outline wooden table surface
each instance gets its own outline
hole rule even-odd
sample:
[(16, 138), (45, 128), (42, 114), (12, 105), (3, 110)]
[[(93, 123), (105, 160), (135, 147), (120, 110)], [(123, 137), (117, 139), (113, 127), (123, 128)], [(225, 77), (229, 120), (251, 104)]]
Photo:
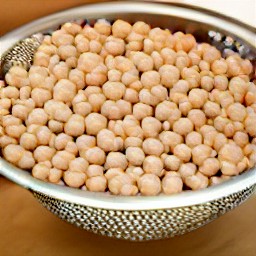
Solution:
[[(256, 256), (256, 196), (254, 196), (241, 206), (230, 212), (204, 227), (183, 236), (161, 241), (134, 243), (101, 237), (77, 228), (61, 220), (49, 212), (38, 203), (28, 191), (8, 181), (4, 178), (0, 176), (0, 256), (77, 256), (81, 255), (88, 256), (126, 256), (130, 255), (139, 256), (160, 256), (164, 255), (181, 256)], [(59, 1), (47, 0), (42, 1), (38, 0), (24, 0), (20, 1), (12, 0), (5, 1), (1, 1), (0, 30), (0, 35), (36, 18), (70, 7), (77, 6), (90, 1), (78, 0), (63, 0)]]

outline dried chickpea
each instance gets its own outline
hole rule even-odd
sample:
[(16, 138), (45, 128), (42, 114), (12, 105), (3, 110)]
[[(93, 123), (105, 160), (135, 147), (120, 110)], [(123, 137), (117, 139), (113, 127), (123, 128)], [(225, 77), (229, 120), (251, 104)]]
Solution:
[(175, 194), (181, 192), (183, 187), (183, 183), (181, 178), (179, 174), (177, 172), (173, 172), (171, 171), (166, 174), (162, 180), (162, 188), (164, 193), (168, 195), (173, 194)]
[(218, 155), (218, 159), (221, 161), (227, 161), (231, 163), (237, 164), (242, 160), (244, 156), (243, 151), (239, 146), (234, 143), (234, 144), (228, 143), (230, 144), (226, 144), (219, 150)]
[(51, 168), (48, 175), (48, 180), (53, 183), (57, 183), (60, 182), (60, 178), (61, 179), (63, 175), (63, 171), (56, 168)]
[(93, 147), (91, 148), (90, 148), (86, 151), (85, 156), (86, 160), (91, 164), (99, 165), (103, 165), (106, 159), (106, 157), (105, 153), (101, 148), (97, 147)]
[(184, 143), (183, 142), (183, 138), (180, 134), (170, 131), (164, 131), (159, 134), (159, 138), (163, 144), (169, 146), (172, 151), (178, 144)]
[(146, 117), (148, 116), (152, 116), (153, 112), (153, 108), (152, 107), (147, 105), (143, 103), (138, 103), (133, 106), (133, 114), (137, 120), (141, 120)]
[(148, 138), (144, 140), (142, 145), (143, 151), (146, 153), (144, 154), (160, 156), (163, 152), (164, 150), (164, 146), (161, 142), (160, 140), (153, 138)]
[(161, 126), (162, 126), (161, 122), (157, 119), (153, 117), (146, 117), (142, 120), (141, 124), (142, 130), (143, 128), (144, 136), (147, 137), (157, 137), (159, 133), (161, 130)]
[(192, 159), (194, 163), (200, 166), (204, 161), (204, 160), (208, 158), (212, 155), (212, 151), (213, 151), (211, 147), (203, 144), (197, 146), (192, 149)]
[(82, 186), (83, 185), (84, 185), (86, 177), (85, 173), (72, 171), (65, 171), (63, 175), (63, 178), (66, 184), (71, 187), (77, 188)]
[(37, 146), (37, 139), (35, 135), (33, 134), (31, 134), (26, 132), (21, 135), (20, 140), (19, 142), (22, 147), (27, 150), (34, 150)]
[(160, 193), (161, 191), (161, 181), (157, 175), (153, 174), (145, 174), (141, 176), (138, 181), (138, 188), (142, 195), (150, 196), (154, 196)]
[(38, 162), (52, 161), (51, 160), (52, 158), (56, 152), (57, 151), (53, 148), (51, 148), (47, 146), (38, 146), (34, 151), (33, 153), (34, 155), (35, 160)]
[(109, 54), (114, 56), (123, 55), (123, 54), (125, 51), (125, 43), (123, 39), (114, 37), (112, 36), (108, 36), (105, 42), (104, 46), (106, 50)]
[(95, 135), (101, 130), (107, 127), (107, 119), (103, 115), (96, 113), (91, 113), (85, 118), (85, 122), (86, 130), (87, 134), (91, 135)]
[(199, 172), (198, 171), (195, 175), (189, 176), (185, 178), (185, 184), (193, 190), (197, 190), (205, 188), (208, 186), (209, 182), (208, 178)]
[(63, 170), (67, 170), (69, 166), (69, 162), (74, 159), (75, 159), (75, 156), (72, 154), (64, 150), (62, 151), (57, 151), (55, 155), (53, 156), (52, 160), (52, 164), (55, 168)]
[[(123, 187), (126, 185), (133, 185), (134, 182), (131, 176), (125, 173), (121, 173), (123, 174), (117, 175), (113, 177), (108, 181), (108, 185), (109, 189), (112, 193), (117, 195), (118, 194), (122, 194), (121, 192)], [(132, 196), (132, 193), (131, 194)]]
[(124, 170), (127, 166), (128, 165), (127, 160), (124, 154), (123, 154), (119, 152), (110, 152), (107, 156), (105, 164), (105, 169), (116, 168), (120, 168)]
[(160, 177), (164, 174), (163, 163), (163, 162), (160, 158), (156, 156), (151, 156), (151, 155), (146, 157), (143, 163), (143, 169), (145, 173), (154, 174)]
[(86, 186), (90, 191), (97, 192), (104, 192), (106, 190), (107, 186), (107, 181), (105, 177), (103, 176), (96, 176), (94, 177), (90, 177), (90, 178), (86, 180)]
[(206, 176), (210, 177), (216, 175), (220, 168), (220, 161), (219, 163), (218, 159), (214, 158), (208, 158), (208, 160), (207, 158), (199, 168), (199, 172), (200, 172)]
[(193, 126), (194, 128), (193, 122), (188, 118), (180, 118), (180, 119), (174, 122), (173, 127), (173, 131), (181, 135), (186, 135), (191, 132), (193, 131)]
[(50, 166), (49, 168), (46, 164), (42, 163), (39, 163), (35, 165), (34, 166), (32, 170), (32, 174), (35, 178), (46, 181), (49, 175), (50, 171)]
[(143, 162), (145, 158), (145, 154), (143, 150), (141, 148), (137, 147), (129, 147), (127, 148), (126, 149), (126, 157), (129, 162), (129, 164), (131, 164), (135, 166), (139, 166), (142, 165)]
[(177, 156), (173, 155), (167, 155), (165, 159), (164, 160), (164, 167), (168, 170), (173, 171), (177, 171), (179, 168), (181, 164), (181, 161)]

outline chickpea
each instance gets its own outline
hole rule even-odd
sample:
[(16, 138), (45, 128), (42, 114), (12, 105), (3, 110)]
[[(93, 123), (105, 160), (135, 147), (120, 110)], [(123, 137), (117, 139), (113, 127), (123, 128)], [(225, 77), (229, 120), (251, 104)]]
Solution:
[(146, 54), (147, 53), (139, 52), (135, 52), (133, 56), (132, 57), (133, 62), (137, 68), (139, 72), (146, 72), (152, 70), (153, 70), (154, 63), (152, 57)]
[(160, 121), (166, 121), (166, 120), (170, 121), (174, 121), (178, 120), (181, 116), (181, 113), (177, 107), (178, 106), (174, 103), (169, 101), (163, 101), (156, 106), (155, 111), (155, 117)]
[(115, 37), (121, 38), (123, 39), (127, 37), (131, 31), (132, 30), (132, 26), (129, 23), (122, 20), (117, 20), (113, 23), (112, 28), (112, 32)]
[(256, 128), (255, 124), (256, 120), (256, 115), (251, 115), (247, 116), (247, 117), (244, 122), (245, 126), (245, 129), (248, 134), (253, 137), (256, 136)]
[[(81, 155), (84, 150), (85, 153), (87, 149), (88, 151), (88, 149), (96, 146), (96, 140), (94, 136), (84, 135), (79, 136), (76, 140), (76, 144), (80, 154)], [(71, 140), (72, 142), (72, 137)]]
[(227, 161), (231, 163), (237, 164), (242, 160), (244, 156), (243, 152), (241, 148), (235, 144), (228, 143), (230, 144), (226, 144), (219, 150), (218, 155), (218, 159), (221, 161)]
[(67, 170), (69, 166), (69, 162), (74, 159), (75, 159), (75, 156), (72, 154), (64, 150), (65, 151), (57, 151), (55, 155), (53, 156), (52, 160), (52, 164), (55, 168), (63, 170)]
[(185, 140), (187, 145), (191, 148), (192, 148), (201, 144), (202, 144), (203, 138), (201, 134), (197, 132), (193, 131), (189, 133), (186, 136)]
[(181, 161), (188, 162), (190, 160), (191, 156), (191, 149), (185, 144), (180, 144), (176, 146), (175, 146), (173, 150), (174, 155), (178, 157)]
[(207, 158), (199, 168), (199, 172), (200, 172), (205, 175), (209, 177), (212, 176), (216, 175), (217, 173), (220, 169), (220, 161), (219, 163), (218, 159), (214, 158), (208, 158), (208, 160)]
[(197, 170), (197, 166), (193, 163), (192, 163), (188, 162), (190, 163), (185, 163), (181, 164), (179, 169), (178, 172), (180, 175), (184, 182), (187, 177), (195, 175), (195, 174)]
[(139, 100), (139, 96), (137, 91), (133, 89), (129, 88), (127, 88), (123, 97), (125, 101), (127, 101), (133, 104), (133, 103), (137, 103)]
[(71, 187), (77, 188), (82, 186), (85, 182), (86, 177), (85, 173), (79, 172), (69, 171), (65, 171), (63, 175), (63, 178), (66, 184)]
[(195, 164), (199, 165), (199, 166), (203, 164), (204, 160), (208, 158), (212, 155), (212, 151), (213, 151), (211, 147), (203, 144), (197, 146), (192, 149), (192, 159)]
[(108, 185), (109, 189), (112, 193), (118, 195), (116, 194), (121, 194), (122, 188), (126, 185), (133, 185), (133, 180), (131, 176), (125, 173), (119, 175), (117, 175), (113, 177), (108, 181)]
[(206, 101), (207, 101), (208, 95), (206, 91), (202, 89), (195, 88), (190, 91), (188, 97), (189, 102), (191, 103), (193, 108), (198, 108), (198, 109), (202, 108)]
[(55, 133), (59, 133), (63, 132), (64, 128), (64, 124), (61, 122), (54, 120), (49, 120), (48, 125), (48, 126), (51, 131), (51, 132)]
[(96, 177), (92, 177), (86, 180), (86, 186), (90, 191), (97, 192), (104, 192), (106, 190), (107, 186), (107, 181), (105, 177), (103, 176), (94, 176)]
[(18, 144), (17, 140), (13, 138), (6, 135), (2, 135), (1, 133), (0, 140), (0, 146), (2, 149), (11, 144)]
[(231, 162), (226, 161), (222, 161), (220, 162), (221, 164), (220, 168), (222, 173), (224, 174), (222, 175), (234, 176), (232, 175), (237, 175), (239, 174), (239, 170), (235, 164)]
[(200, 60), (199, 64), (198, 65), (201, 71), (209, 71), (210, 69), (210, 63), (204, 60)]
[(214, 102), (208, 101), (204, 104), (203, 109), (207, 117), (212, 118), (216, 117), (216, 116), (220, 115), (221, 111), (219, 104), (218, 104)]
[(73, 138), (71, 136), (64, 133), (61, 133), (57, 135), (54, 142), (54, 147), (58, 150), (63, 150), (66, 146), (68, 142), (72, 142), (73, 140)]
[(34, 109), (30, 112), (26, 121), (26, 125), (33, 124), (44, 125), (46, 124), (48, 120), (48, 116), (45, 110), (44, 112), (44, 109), (38, 108), (37, 108), (35, 109)]
[(150, 26), (144, 22), (140, 21), (138, 21), (134, 23), (132, 29), (133, 31), (137, 33), (145, 36), (148, 35), (149, 31), (150, 33)]
[(107, 20), (103, 19), (98, 19), (96, 23), (94, 24), (94, 28), (98, 33), (103, 35), (108, 36), (111, 34), (111, 25)]
[(146, 117), (142, 120), (141, 124), (142, 130), (143, 128), (144, 136), (147, 137), (157, 137), (159, 133), (161, 130), (161, 126), (162, 126), (161, 122), (157, 119), (153, 117)]
[(103, 86), (103, 92), (106, 97), (111, 100), (118, 100), (122, 98), (124, 96), (125, 92), (125, 85), (119, 82), (106, 82)]
[(152, 107), (147, 105), (143, 103), (138, 103), (133, 106), (133, 114), (137, 120), (141, 120), (146, 117), (151, 116), (152, 116), (153, 112), (153, 108)]
[(186, 135), (191, 132), (193, 131), (193, 126), (194, 128), (193, 122), (188, 118), (180, 118), (180, 119), (175, 122), (174, 121), (173, 127), (173, 131), (181, 135)]
[(146, 71), (148, 72), (144, 72), (141, 76), (141, 82), (144, 88), (150, 89), (151, 88), (159, 84), (160, 84), (160, 74), (156, 71)]
[(141, 139), (137, 137), (127, 137), (124, 142), (124, 144), (125, 148), (132, 147), (141, 147), (142, 145), (142, 139)]
[(154, 196), (160, 193), (161, 191), (161, 183), (160, 179), (157, 175), (153, 174), (145, 174), (141, 176), (138, 181), (138, 188), (142, 195), (150, 196)]
[(60, 178), (61, 179), (63, 175), (63, 171), (55, 168), (51, 168), (49, 172), (48, 179), (51, 183), (56, 183), (60, 182)]
[(181, 75), (182, 79), (186, 80), (189, 84), (190, 89), (199, 87), (199, 84), (201, 79), (200, 75), (198, 71), (191, 67), (192, 68), (185, 68), (181, 71)]
[(162, 143), (157, 139), (152, 138), (148, 138), (144, 140), (142, 145), (143, 149), (146, 154), (159, 156), (163, 153), (164, 149), (164, 147)]
[(164, 165), (167, 170), (173, 171), (177, 171), (179, 168), (181, 164), (181, 161), (177, 156), (173, 155), (167, 155), (165, 159), (164, 160)]
[(25, 126), (21, 124), (22, 125), (10, 125), (6, 127), (5, 126), (5, 131), (8, 136), (9, 134), (9, 136), (17, 139), (20, 138), (21, 135), (26, 131), (26, 127)]
[(117, 38), (112, 36), (108, 36), (106, 40), (104, 46), (107, 52), (110, 54), (114, 56), (123, 55), (123, 54), (125, 51), (125, 43), (123, 39)]
[(62, 45), (71, 45), (73, 43), (74, 39), (75, 38), (71, 35), (66, 33), (66, 31), (62, 30), (57, 30), (52, 33), (52, 42), (58, 47)]
[(153, 156), (147, 156), (144, 161), (143, 164), (143, 169), (145, 173), (146, 173), (154, 174), (160, 177), (164, 174), (163, 163), (163, 162), (159, 157), (155, 156), (151, 155)]
[(97, 66), (103, 62), (103, 61), (102, 57), (95, 53), (85, 52), (86, 53), (82, 53), (78, 59), (77, 69), (87, 73), (92, 72)]
[(228, 68), (228, 64), (226, 63), (225, 59), (221, 59), (213, 61), (213, 63), (211, 65), (211, 69), (213, 72), (213, 73), (217, 75), (224, 74), (226, 73)]
[(185, 184), (193, 190), (197, 190), (205, 188), (208, 186), (209, 182), (208, 178), (199, 172), (198, 171), (195, 175), (189, 176), (185, 178)]
[(43, 163), (39, 163), (35, 165), (34, 166), (32, 170), (32, 173), (33, 177), (37, 178), (38, 179), (46, 181), (49, 175), (50, 171), (50, 167), (47, 166), (47, 165)]
[(17, 66), (12, 66), (9, 70), (7, 74), (5, 75), (5, 79), (6, 83), (10, 86), (14, 86), (18, 88), (23, 88), (21, 87), (28, 86), (29, 84), (28, 73), (24, 68)]
[(69, 80), (75, 84), (77, 89), (79, 90), (84, 88), (85, 86), (85, 80), (84, 73), (82, 71), (75, 68), (75, 69), (70, 70), (68, 77)]
[(22, 147), (27, 150), (34, 150), (37, 146), (37, 139), (35, 135), (33, 134), (31, 134), (26, 132), (22, 134), (20, 138), (20, 142), (19, 142)]
[(110, 168), (106, 171), (105, 176), (108, 180), (109, 180), (113, 178), (114, 176), (121, 175), (125, 172), (124, 171), (122, 168)]
[(2, 88), (0, 92), (1, 99), (2, 98), (17, 99), (19, 98), (19, 94), (20, 94), (18, 89), (16, 87), (12, 86), (9, 86)]
[(40, 162), (51, 161), (52, 158), (56, 152), (57, 151), (53, 148), (51, 148), (47, 146), (38, 146), (34, 151), (34, 157), (37, 162)]
[(64, 129), (65, 133), (71, 136), (77, 137), (83, 134), (84, 134), (85, 128), (85, 124), (84, 119), (81, 115), (73, 114), (69, 119), (65, 125), (64, 124)]
[(88, 178), (99, 176), (103, 176), (103, 174), (104, 168), (102, 166), (98, 165), (89, 165), (87, 169), (86, 168), (85, 172)]
[(141, 148), (137, 147), (130, 147), (126, 148), (126, 157), (130, 164), (135, 165), (133, 166), (138, 166), (142, 165), (143, 162), (145, 158), (145, 154), (143, 150)]
[(164, 193), (167, 194), (175, 194), (181, 192), (183, 187), (183, 183), (181, 178), (179, 174), (175, 172), (168, 172), (164, 177), (162, 180), (162, 188)]
[(239, 102), (242, 103), (246, 94), (248, 89), (248, 85), (242, 78), (238, 77), (234, 77), (230, 80), (229, 85), (229, 90), (233, 95), (235, 102)]
[(128, 165), (127, 160), (124, 154), (123, 154), (119, 152), (110, 152), (107, 156), (105, 164), (105, 169), (113, 168), (117, 168), (126, 169), (127, 165)]
[(180, 134), (170, 131), (164, 131), (159, 134), (159, 138), (163, 144), (169, 146), (171, 149), (172, 150), (179, 144), (183, 143), (183, 138)]
[(90, 148), (86, 151), (85, 155), (86, 159), (90, 164), (103, 165), (106, 159), (106, 157), (105, 153), (101, 148), (97, 147), (92, 147), (94, 148)]
[(85, 122), (86, 130), (87, 134), (94, 135), (95, 135), (101, 130), (107, 127), (107, 119), (103, 115), (96, 113), (91, 113), (85, 118)]
[(178, 68), (172, 65), (164, 65), (159, 68), (159, 72), (161, 77), (161, 84), (168, 88), (172, 88), (175, 83), (177, 83), (180, 77), (180, 72)]
[(47, 90), (39, 88), (34, 88), (31, 93), (31, 98), (34, 100), (36, 108), (37, 107), (43, 107), (44, 103), (51, 99), (52, 97), (51, 92)]

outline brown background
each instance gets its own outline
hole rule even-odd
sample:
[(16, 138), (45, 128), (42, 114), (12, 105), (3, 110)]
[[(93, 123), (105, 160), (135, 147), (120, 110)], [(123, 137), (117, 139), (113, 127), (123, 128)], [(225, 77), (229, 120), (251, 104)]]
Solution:
[[(78, 255), (93, 256), (140, 255), (145, 256), (179, 255), (184, 256), (188, 255), (193, 256), (256, 256), (256, 195), (238, 208), (204, 227), (186, 235), (162, 241), (158, 241), (139, 243), (133, 243), (111, 239), (95, 235), (72, 226), (62, 221), (42, 207), (32, 196), (29, 192), (12, 183), (0, 176), (0, 256), (59, 256), (74, 256)], [(0, 0), (0, 35), (36, 18), (70, 7), (76, 6), (93, 1), (77, 0), (46, 0), (42, 1), (38, 0)]]

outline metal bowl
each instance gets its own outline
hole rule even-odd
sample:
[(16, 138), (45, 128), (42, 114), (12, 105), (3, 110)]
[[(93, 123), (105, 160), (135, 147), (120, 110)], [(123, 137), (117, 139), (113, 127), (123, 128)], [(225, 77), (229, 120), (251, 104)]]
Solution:
[[(30, 173), (17, 168), (8, 163), (4, 159), (0, 159), (0, 174), (31, 191), (41, 204), (53, 213), (66, 221), (84, 229), (99, 234), (112, 237), (136, 241), (161, 239), (183, 234), (202, 226), (217, 218), (242, 203), (252, 195), (256, 187), (256, 167), (222, 184), (199, 191), (187, 191), (173, 196), (161, 195), (152, 197), (138, 196), (134, 197), (116, 196), (105, 193), (95, 193), (47, 183), (33, 178)], [(107, 3), (88, 5), (57, 13), (32, 22), (13, 31), (2, 37), (0, 53), (3, 57), (1, 62), (8, 61), (4, 56), (13, 57), (20, 54), (20, 48), (15, 50), (7, 50), (19, 41), (39, 32), (45, 32), (58, 26), (64, 22), (76, 19), (91, 19), (104, 18), (112, 20), (119, 18), (132, 22), (142, 20), (154, 26), (169, 28), (173, 31), (180, 30), (192, 33), (196, 36), (197, 40), (208, 41), (223, 49), (229, 47), (234, 47), (245, 57), (255, 60), (256, 52), (254, 45), (255, 36), (253, 28), (214, 13), (201, 11), (183, 6), (128, 2)], [(233, 44), (226, 44), (224, 39), (232, 40)], [(23, 63), (30, 60), (25, 58), (23, 53)]]

